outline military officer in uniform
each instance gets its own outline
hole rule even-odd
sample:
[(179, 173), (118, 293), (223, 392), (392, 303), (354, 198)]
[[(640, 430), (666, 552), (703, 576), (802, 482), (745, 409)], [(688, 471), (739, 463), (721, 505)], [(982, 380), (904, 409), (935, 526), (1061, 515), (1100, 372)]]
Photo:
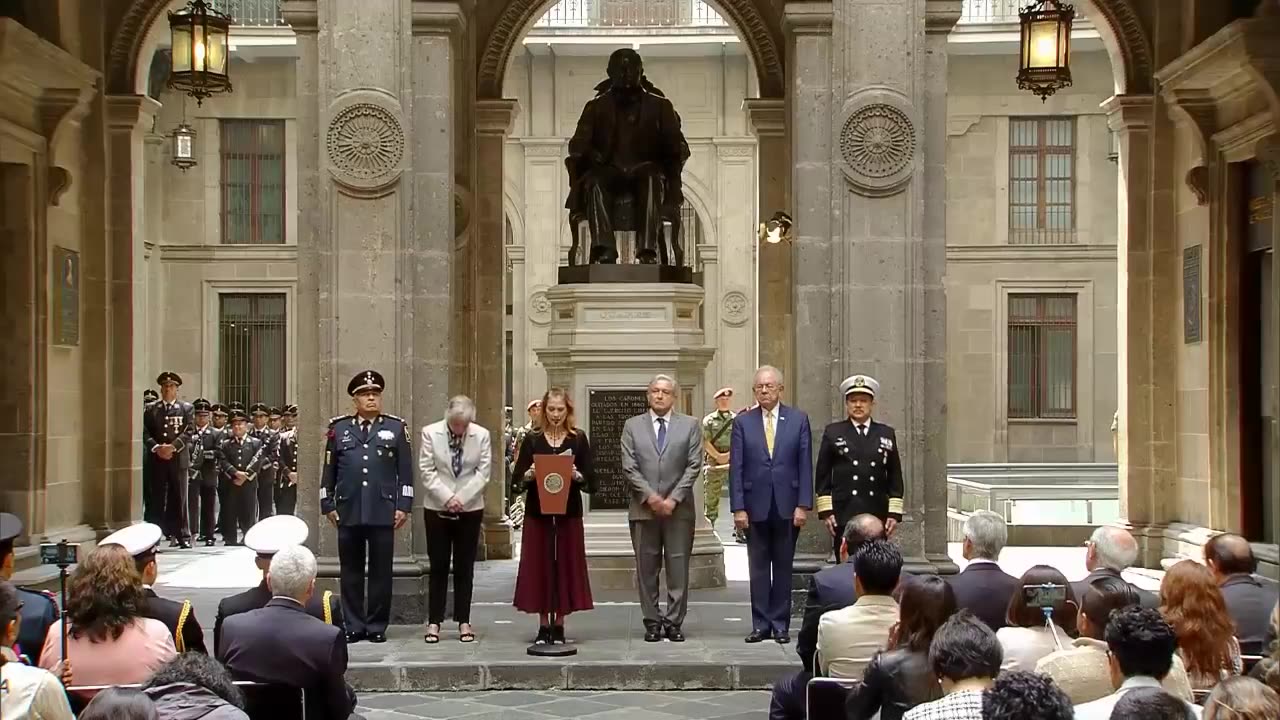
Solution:
[(281, 408), (273, 406), (269, 408), (268, 427), (278, 433), (283, 430), (282, 423), (282, 416), (283, 412)]
[(165, 599), (158, 596), (152, 587), (158, 578), (157, 552), (163, 533), (159, 526), (149, 523), (140, 523), (119, 530), (100, 541), (99, 545), (120, 545), (133, 557), (144, 586), (144, 604), (141, 614), (145, 617), (161, 621), (168, 628), (178, 653), (193, 651), (207, 654), (202, 631), (190, 601), (185, 599), (180, 602)]
[(256, 489), (256, 521), (272, 515), (274, 485), (276, 480), (278, 461), (278, 432), (269, 426), (269, 419), (272, 409), (264, 403), (255, 403), (250, 408), (250, 414), (253, 424), (250, 434), (262, 441), (264, 448), (263, 452), (264, 458), (259, 474)]
[[(262, 573), (262, 580), (258, 586), (219, 601), (214, 630), (215, 656), (221, 656), (221, 633), (224, 621), (234, 615), (265, 607), (272, 598), (266, 576), (271, 560), (275, 553), (284, 548), (305, 543), (309, 533), (306, 522), (294, 516), (281, 514), (258, 522), (245, 534), (244, 544), (256, 553), (255, 564)], [(344, 631), (345, 627), (342, 606), (332, 591), (316, 589), (305, 609), (309, 614)]]
[(716, 409), (702, 418), (702, 443), (705, 456), (704, 471), (704, 493), (705, 515), (714, 527), (718, 518), (721, 496), (728, 480), (731, 430), (735, 414), (730, 408), (733, 397), (733, 390), (729, 387), (722, 387), (712, 396)]
[(199, 397), (193, 404), (195, 416), (195, 428), (192, 436), (188, 491), (188, 517), (199, 534), (197, 539), (204, 542), (206, 546), (213, 546), (216, 520), (215, 516), (219, 474), (216, 459), (216, 450), (222, 436), (222, 431), (215, 429), (210, 423), (212, 407), (208, 400)]
[[(155, 497), (156, 493), (154, 475), (152, 471), (151, 454), (145, 445), (145, 426), (144, 429), (144, 443), (142, 465), (143, 497), (143, 517), (148, 522), (159, 523), (163, 521), (163, 502), (157, 504)], [(159, 395), (154, 389), (148, 388), (143, 391), (143, 417), (145, 425), (146, 414), (151, 405), (159, 399)]]
[(222, 440), (229, 436), (231, 431), (228, 426), (228, 411), (227, 406), (221, 403), (215, 403), (211, 405), (212, 415), (212, 426), (214, 430), (219, 431), (220, 435), (213, 447), (215, 455), (214, 465), (217, 484), (216, 489), (217, 500), (216, 519), (217, 532), (225, 537), (225, 530), (223, 523), (225, 513), (227, 485), (227, 478), (221, 473), (217, 460), (218, 450)]
[(219, 430), (227, 429), (228, 419), (228, 410), (225, 404), (219, 403), (214, 403), (211, 405), (212, 417), (212, 428)]
[(227, 481), (227, 495), (223, 514), (224, 544), (228, 546), (238, 546), (239, 530), (247, 531), (254, 523), (254, 509), (259, 470), (264, 462), (264, 446), (262, 441), (248, 434), (247, 414), (241, 408), (231, 410), (231, 434), (223, 438), (219, 447), (218, 460), (221, 475)]
[(875, 515), (883, 521), (888, 535), (892, 534), (903, 513), (903, 479), (898, 447), (894, 428), (872, 420), (872, 411), (880, 383), (868, 375), (854, 375), (841, 382), (840, 392), (845, 402), (847, 419), (830, 424), (825, 428), (818, 453), (816, 468), (816, 509), (832, 535), (837, 561), (842, 529), (856, 515), (867, 513)]
[[(355, 414), (338, 416), (329, 421), (320, 492), (321, 510), (337, 528), (342, 600), (347, 613), (347, 642), (357, 642), (366, 638), (375, 643), (385, 642), (390, 613), (394, 530), (403, 526), (409, 517), (415, 489), (408, 427), (401, 418), (381, 413), (381, 396), (386, 383), (378, 372), (369, 369), (354, 376), (347, 387), (353, 399)], [(366, 555), (368, 560), (368, 606), (365, 602)]]
[(289, 405), (284, 410), (283, 416), (286, 420), (281, 431), (278, 435), (278, 447), (279, 467), (273, 495), (276, 514), (293, 516), (296, 507), (297, 498), (298, 456), (297, 431), (287, 419), (296, 416), (297, 410), (296, 405)]
[(187, 511), (188, 470), (190, 457), (188, 448), (194, 428), (194, 409), (191, 404), (177, 399), (178, 388), (183, 382), (177, 373), (166, 371), (158, 376), (157, 383), (160, 387), (160, 399), (144, 412), (144, 445), (152, 457), (154, 483), (158, 499), (163, 487), (164, 532), (180, 548), (191, 548)]
[[(59, 612), (56, 596), (49, 592), (16, 587), (18, 598), (22, 603), (19, 627), (15, 653), (26, 656), (29, 665), (37, 666), (46, 636), (50, 627), (57, 622)], [(10, 581), (15, 571), (14, 540), (23, 533), (23, 524), (17, 516), (9, 513), (0, 513), (0, 579)]]
[(295, 429), (297, 417), (298, 409), (296, 404), (289, 404), (283, 409), (282, 418), (282, 429), (287, 430)]

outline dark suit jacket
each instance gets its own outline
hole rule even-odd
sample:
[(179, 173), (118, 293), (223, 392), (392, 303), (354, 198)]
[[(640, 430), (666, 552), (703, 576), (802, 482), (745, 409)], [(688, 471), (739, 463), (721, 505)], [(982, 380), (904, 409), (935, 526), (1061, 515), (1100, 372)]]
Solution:
[(283, 685), (303, 689), (306, 695), (306, 717), (320, 720), (346, 720), (355, 707), (355, 694), (344, 681), (348, 660), (346, 643), (341, 631), (310, 616), (302, 605), (285, 598), (273, 598), (265, 607), (230, 617), (224, 622), (218, 659), (224, 663), (235, 679)]
[(1280, 590), (1274, 581), (1249, 574), (1237, 574), (1229, 577), (1220, 585), (1229, 613), (1235, 622), (1242, 655), (1263, 655), (1272, 611), (1280, 594)]
[[(264, 579), (259, 585), (232, 596), (227, 597), (219, 602), (214, 629), (214, 647), (216, 655), (221, 656), (221, 639), (223, 624), (229, 617), (265, 607), (273, 597)], [(342, 608), (338, 595), (318, 590), (305, 607), (309, 615), (336, 627), (345, 634), (345, 622)]]
[[(1077, 603), (1079, 603), (1092, 582), (1104, 577), (1122, 578), (1121, 574), (1114, 570), (1107, 568), (1097, 568), (1081, 581), (1072, 582), (1072, 588)], [(1151, 609), (1158, 609), (1160, 603), (1157, 595), (1130, 583), (1130, 587), (1134, 589), (1140, 600), (1141, 607)]]
[(809, 419), (802, 410), (782, 404), (775, 406), (774, 453), (768, 453), (762, 407), (757, 407), (736, 417), (731, 431), (730, 480), (731, 512), (746, 511), (752, 522), (768, 521), (772, 502), (783, 519), (792, 517), (796, 507), (814, 508), (812, 439)]
[(179, 653), (191, 651), (207, 654), (202, 628), (195, 616), (194, 609), (189, 601), (178, 602), (159, 597), (151, 588), (144, 589), (145, 601), (142, 613), (145, 617), (161, 621), (169, 630)]
[(797, 637), (796, 650), (802, 661), (805, 670), (812, 673), (819, 623), (822, 614), (830, 610), (840, 609), (853, 604), (856, 600), (853, 566), (849, 564), (840, 564), (825, 568), (809, 577), (809, 585), (801, 628)]
[(994, 631), (1005, 626), (1008, 606), (1011, 598), (1020, 586), (1020, 579), (1005, 573), (997, 564), (981, 562), (969, 564), (961, 573), (948, 578), (956, 598), (958, 608), (969, 610), (985, 623)]

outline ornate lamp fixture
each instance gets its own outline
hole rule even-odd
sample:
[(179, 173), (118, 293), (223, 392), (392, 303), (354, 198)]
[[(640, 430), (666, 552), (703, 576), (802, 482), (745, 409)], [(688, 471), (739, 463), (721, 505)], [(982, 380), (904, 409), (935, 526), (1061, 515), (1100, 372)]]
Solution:
[(766, 222), (761, 224), (759, 230), (759, 239), (761, 243), (776, 244), (784, 241), (791, 242), (792, 219), (788, 214), (782, 211), (778, 211)]
[(211, 7), (206, 0), (191, 0), (183, 10), (169, 13), (172, 46), (171, 66), (168, 86), (186, 93), (197, 100), (199, 106), (206, 97), (232, 90), (228, 69), (228, 39), (231, 17)]
[(1070, 67), (1070, 35), (1075, 12), (1073, 6), (1064, 4), (1059, 0), (1038, 0), (1019, 11), (1021, 31), (1020, 52), (1020, 68), (1017, 78), (1018, 88), (1030, 91), (1045, 100), (1059, 89), (1073, 85)]
[(183, 103), (183, 119), (175, 129), (171, 137), (171, 164), (185, 172), (189, 168), (195, 167), (198, 163), (194, 150), (194, 145), (196, 133), (193, 127), (187, 123), (185, 113), (185, 97)]

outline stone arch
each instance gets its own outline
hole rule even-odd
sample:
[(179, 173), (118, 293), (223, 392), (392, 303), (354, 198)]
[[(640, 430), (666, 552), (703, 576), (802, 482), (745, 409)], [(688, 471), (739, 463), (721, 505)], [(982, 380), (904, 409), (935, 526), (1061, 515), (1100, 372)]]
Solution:
[(1153, 82), (1154, 71), (1152, 43), (1140, 17), (1135, 9), (1133, 0), (1084, 0), (1084, 4), (1092, 6), (1091, 18), (1098, 29), (1112, 61), (1117, 93), (1128, 94), (1149, 94), (1154, 91)]
[[(785, 80), (784, 64), (785, 48), (781, 24), (776, 11), (766, 0), (717, 0), (713, 4), (740, 34), (756, 68), (760, 97), (779, 98), (784, 96)], [(502, 98), (504, 80), (513, 48), (536, 21), (557, 0), (509, 0), (487, 34), (487, 40), (478, 48), (477, 69), (477, 90), (480, 98)]]

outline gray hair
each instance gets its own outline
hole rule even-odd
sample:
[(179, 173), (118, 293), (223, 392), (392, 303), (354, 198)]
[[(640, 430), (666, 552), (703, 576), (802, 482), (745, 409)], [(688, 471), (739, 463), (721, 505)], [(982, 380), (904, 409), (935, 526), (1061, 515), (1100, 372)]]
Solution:
[(965, 521), (963, 527), (963, 537), (970, 542), (975, 559), (982, 559), (997, 561), (1000, 553), (1006, 544), (1008, 536), (1006, 521), (997, 513), (987, 510), (979, 510), (970, 515)]
[(673, 392), (678, 389), (678, 384), (676, 380), (670, 376), (665, 374), (657, 374), (649, 382), (648, 387), (652, 387), (657, 383), (662, 382), (666, 382), (670, 384)]
[(312, 552), (304, 546), (296, 545), (283, 548), (273, 556), (268, 569), (268, 585), (273, 595), (289, 597), (301, 601), (310, 588), (317, 575), (317, 561)]
[(773, 375), (778, 385), (784, 385), (784, 377), (782, 371), (775, 367), (770, 365), (765, 365), (758, 368), (753, 375), (753, 381), (758, 379), (762, 374), (769, 373)]
[(464, 395), (457, 395), (450, 399), (448, 405), (445, 417), (445, 421), (460, 420), (464, 420), (469, 423), (474, 421), (476, 409), (473, 401), (468, 397)]
[(1111, 526), (1101, 526), (1096, 529), (1091, 536), (1090, 541), (1094, 548), (1097, 561), (1099, 565), (1119, 572), (1129, 568), (1134, 564), (1138, 556), (1138, 544), (1131, 534), (1122, 528)]

